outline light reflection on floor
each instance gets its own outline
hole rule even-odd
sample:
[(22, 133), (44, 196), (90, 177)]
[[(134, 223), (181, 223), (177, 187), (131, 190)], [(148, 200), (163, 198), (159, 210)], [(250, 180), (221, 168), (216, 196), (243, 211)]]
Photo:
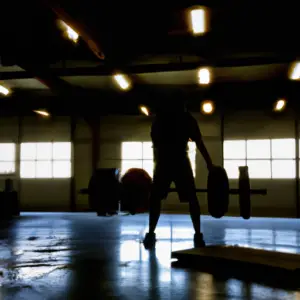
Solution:
[[(223, 280), (207, 273), (171, 267), (171, 252), (193, 247), (193, 231), (189, 216), (185, 215), (162, 215), (157, 230), (157, 243), (155, 252), (146, 251), (141, 242), (147, 230), (148, 215), (144, 215), (103, 218), (91, 213), (73, 214), (47, 214), (25, 214), (9, 228), (0, 230), (1, 235), (0, 244), (0, 299), (98, 299), (100, 294), (102, 299), (110, 299), (114, 297), (121, 299), (248, 299), (300, 299), (298, 292), (286, 291), (234, 279)], [(203, 231), (207, 243), (236, 245), (293, 253), (300, 253), (300, 226), (296, 220), (277, 220), (253, 219), (246, 221), (235, 218), (225, 218), (217, 221), (207, 217), (203, 217)]]

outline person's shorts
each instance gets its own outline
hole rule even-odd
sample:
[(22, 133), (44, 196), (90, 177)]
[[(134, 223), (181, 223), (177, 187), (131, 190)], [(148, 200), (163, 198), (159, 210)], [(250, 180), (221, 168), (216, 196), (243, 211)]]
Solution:
[(173, 158), (158, 159), (155, 163), (151, 196), (151, 200), (154, 199), (161, 200), (166, 198), (170, 187), (172, 182), (174, 182), (176, 189), (178, 193), (180, 202), (189, 202), (190, 200), (195, 198), (196, 194), (195, 183), (190, 161), (187, 155)]

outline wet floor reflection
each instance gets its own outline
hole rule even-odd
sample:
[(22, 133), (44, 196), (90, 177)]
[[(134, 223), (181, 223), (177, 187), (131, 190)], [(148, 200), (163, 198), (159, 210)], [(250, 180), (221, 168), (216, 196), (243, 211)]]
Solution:
[[(172, 267), (171, 252), (193, 247), (193, 232), (189, 216), (183, 215), (165, 215), (160, 219), (157, 235), (158, 242), (155, 251), (146, 251), (141, 242), (147, 229), (148, 215), (143, 215), (106, 218), (97, 217), (93, 214), (26, 214), (8, 228), (0, 230), (0, 299), (112, 299), (236, 299), (300, 299), (298, 292), (290, 291), (235, 279), (222, 277), (197, 270)], [(203, 217), (203, 230), (207, 244), (228, 244), (294, 253), (300, 253), (300, 225), (294, 220), (275, 220), (253, 219), (247, 222), (234, 218), (226, 218), (216, 221), (207, 217)]]

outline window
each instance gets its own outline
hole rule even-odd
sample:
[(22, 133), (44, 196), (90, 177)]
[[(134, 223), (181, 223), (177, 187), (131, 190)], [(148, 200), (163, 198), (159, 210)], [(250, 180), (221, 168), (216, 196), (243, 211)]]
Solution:
[(276, 179), (295, 178), (295, 139), (261, 139), (259, 140), (232, 140), (224, 141), (224, 166), (230, 179), (237, 179), (239, 176), (238, 166), (248, 165), (249, 170), (249, 177), (256, 179), (269, 179), (273, 178)]
[(296, 143), (295, 139), (272, 139), (271, 142), (272, 169), (272, 178), (277, 179), (291, 179), (296, 177), (296, 166), (295, 162), (296, 154)]
[(246, 159), (246, 141), (242, 140), (230, 140), (228, 141), (224, 141), (224, 158), (227, 159)]
[(272, 158), (275, 159), (295, 159), (296, 154), (295, 151), (295, 139), (274, 139), (270, 142), (272, 142)]
[(152, 142), (122, 142), (122, 151), (121, 155), (122, 159), (121, 168), (121, 175), (124, 175), (128, 169), (133, 168), (142, 168), (149, 173), (152, 178), (153, 174), (153, 159)]
[(249, 177), (255, 179), (264, 179), (271, 178), (271, 143), (270, 139), (263, 139), (259, 140), (246, 140), (246, 163), (248, 167), (249, 171)]
[(14, 143), (0, 143), (0, 174), (10, 174), (15, 173), (15, 166), (16, 148)]
[(271, 143), (269, 139), (265, 140), (247, 140), (246, 144), (247, 150), (247, 159), (270, 159), (271, 155)]
[[(121, 166), (121, 175), (124, 175), (128, 169), (133, 168), (141, 168), (148, 172), (148, 174), (153, 178), (153, 171), (154, 167), (153, 154), (152, 142), (123, 142), (121, 148), (121, 159), (122, 157)], [(194, 176), (196, 171), (196, 146), (194, 142), (189, 142), (188, 147), (188, 154), (191, 164)]]
[(194, 142), (189, 142), (188, 145), (188, 156), (190, 160), (193, 173), (193, 174), (195, 178), (196, 172), (196, 143)]
[(227, 173), (228, 177), (228, 178), (233, 179), (238, 179), (239, 177), (239, 166), (245, 166), (246, 164), (246, 160), (224, 160), (224, 167)]
[(71, 142), (47, 142), (45, 143), (21, 143), (21, 157), (20, 174), (21, 178), (71, 178)]
[(296, 178), (295, 160), (273, 160), (272, 163), (272, 178), (278, 179), (282, 178), (283, 179), (289, 179)]

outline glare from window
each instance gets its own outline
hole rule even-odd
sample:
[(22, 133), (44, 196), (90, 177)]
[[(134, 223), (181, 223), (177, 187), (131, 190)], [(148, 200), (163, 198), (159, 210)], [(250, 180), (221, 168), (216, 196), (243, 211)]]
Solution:
[(1, 143), (0, 146), (0, 161), (14, 161), (15, 159), (15, 144), (13, 143)]
[(153, 151), (152, 142), (143, 142), (142, 145), (143, 145), (142, 156), (143, 159), (153, 159)]
[(20, 177), (23, 178), (36, 178), (36, 162), (34, 161), (21, 161), (20, 168)]
[(270, 159), (271, 157), (271, 143), (269, 139), (265, 139), (267, 140), (247, 140), (247, 159)]
[(123, 176), (129, 169), (134, 168), (143, 168), (143, 164), (142, 160), (135, 160), (131, 159), (133, 160), (122, 160), (121, 165), (121, 176)]
[(142, 167), (149, 175), (152, 179), (153, 176), (154, 166), (154, 161), (152, 160), (143, 160)]
[(142, 142), (123, 142), (122, 145), (122, 151), (121, 155), (122, 159), (142, 159), (143, 147), (143, 146)]
[(246, 159), (246, 141), (244, 140), (226, 140), (228, 141), (224, 141), (224, 159)]
[(194, 178), (196, 175), (196, 146), (195, 142), (189, 142), (188, 145), (188, 156), (190, 160), (191, 166), (193, 172)]
[(36, 143), (36, 159), (39, 160), (51, 160), (52, 158), (52, 152), (53, 144), (51, 142), (47, 143), (42, 143), (42, 142), (40, 143)]
[(224, 163), (224, 167), (227, 173), (229, 179), (238, 179), (239, 177), (239, 167), (241, 166), (245, 166), (246, 164), (246, 160), (225, 160)]
[(21, 143), (21, 155), (20, 174), (21, 178), (71, 178), (71, 142), (39, 142), (37, 143)]
[(271, 161), (269, 160), (248, 160), (247, 162), (249, 174), (249, 177), (252, 179), (270, 179), (271, 177)]
[(56, 160), (71, 160), (71, 143), (67, 142), (56, 142), (54, 143), (53, 144), (53, 159)]
[(296, 177), (295, 156), (295, 139), (288, 138), (284, 139), (268, 139), (250, 140), (224, 141), (224, 166), (230, 179), (238, 179), (238, 166), (236, 165), (237, 157), (242, 156), (244, 149), (244, 145), (246, 142), (245, 156), (246, 154), (245, 162), (249, 169), (249, 175), (250, 179), (292, 179)]
[(272, 163), (272, 178), (277, 179), (292, 179), (296, 178), (295, 160), (273, 160)]
[(68, 161), (53, 161), (53, 177), (56, 178), (70, 178), (71, 176), (71, 162), (70, 160)]
[(21, 146), (21, 160), (32, 160), (36, 159), (37, 154), (37, 150), (36, 143), (22, 143)]
[(51, 161), (37, 161), (36, 164), (36, 177), (39, 178), (52, 178), (52, 165)]
[(15, 162), (6, 162), (0, 161), (0, 174), (11, 174), (15, 172)]
[(0, 143), (0, 174), (10, 174), (15, 172), (15, 166), (16, 152), (16, 148), (14, 143)]
[[(128, 169), (133, 168), (141, 168), (148, 172), (148, 174), (153, 178), (154, 164), (152, 142), (123, 142), (121, 146), (121, 176), (125, 174)], [(194, 176), (195, 176), (196, 172), (196, 144), (193, 142), (189, 142), (188, 147), (188, 154), (191, 164)]]
[(272, 139), (271, 144), (272, 158), (275, 159), (295, 159), (296, 154), (295, 151), (295, 139)]

